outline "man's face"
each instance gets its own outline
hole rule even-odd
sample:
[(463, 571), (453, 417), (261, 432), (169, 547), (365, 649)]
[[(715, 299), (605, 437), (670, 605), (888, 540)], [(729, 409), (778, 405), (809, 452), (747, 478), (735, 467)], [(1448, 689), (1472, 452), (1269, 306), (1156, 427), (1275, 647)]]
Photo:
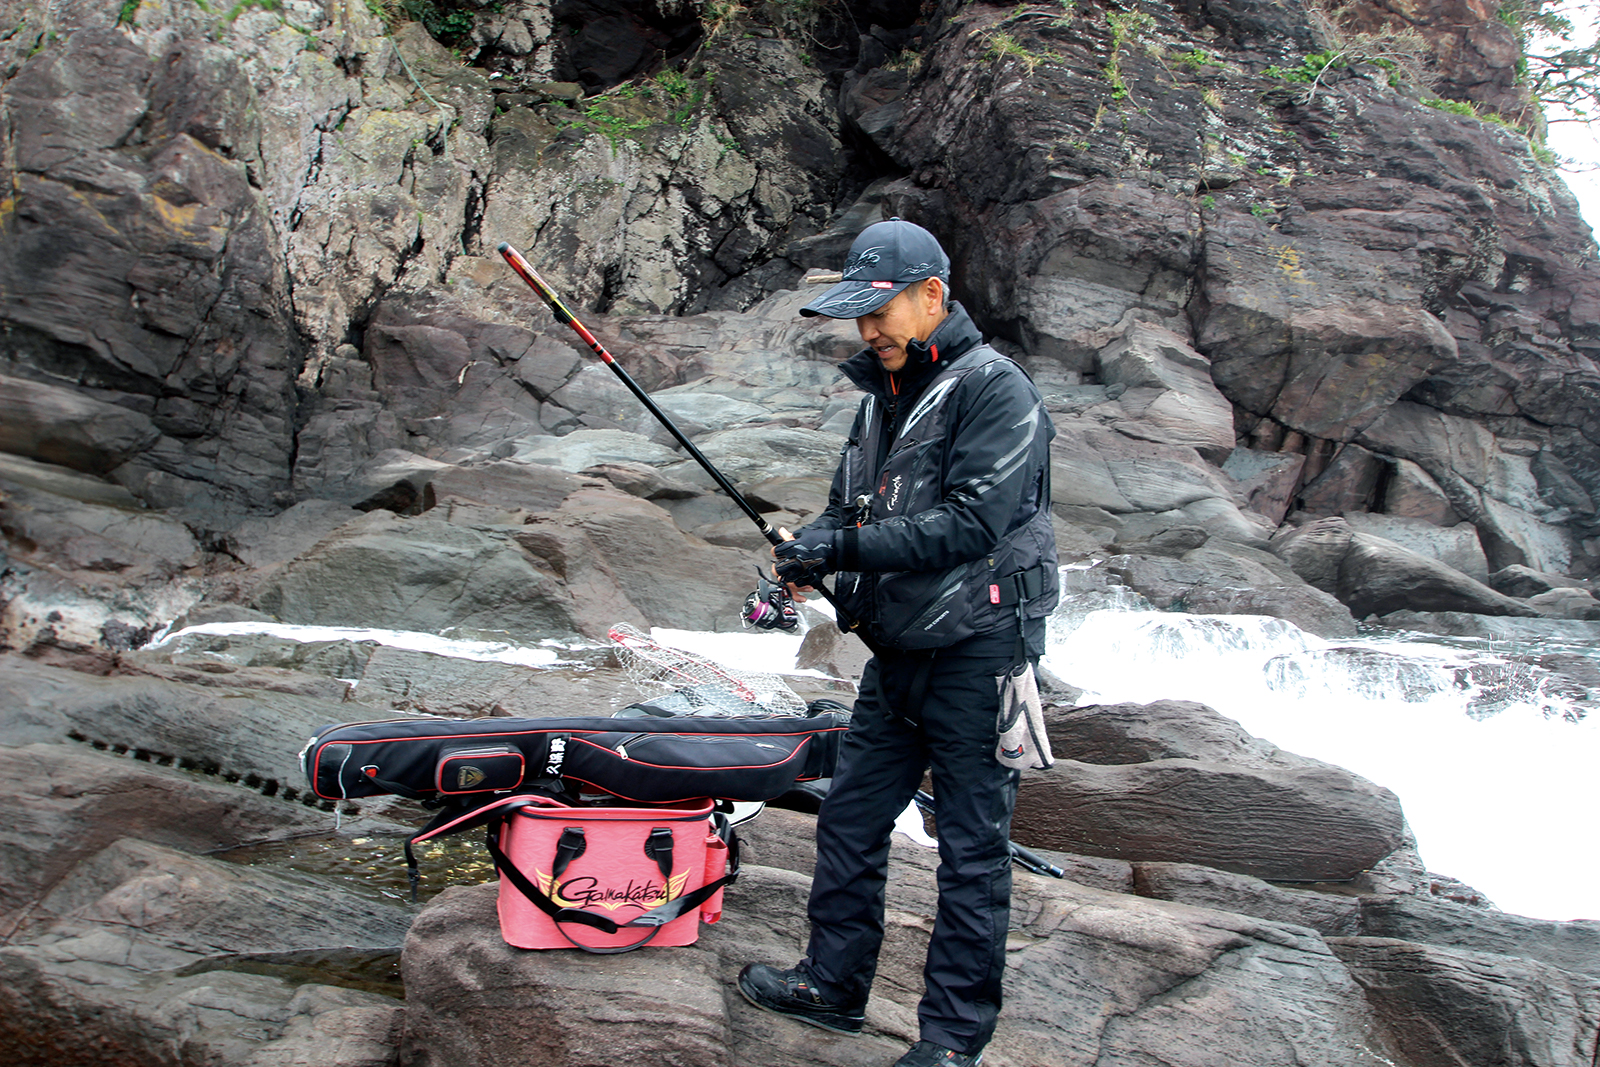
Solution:
[(936, 277), (910, 286), (878, 310), (855, 319), (862, 340), (875, 351), (884, 369), (896, 373), (905, 367), (909, 354), (906, 347), (911, 340), (925, 341), (945, 316), (943, 304), (943, 283)]

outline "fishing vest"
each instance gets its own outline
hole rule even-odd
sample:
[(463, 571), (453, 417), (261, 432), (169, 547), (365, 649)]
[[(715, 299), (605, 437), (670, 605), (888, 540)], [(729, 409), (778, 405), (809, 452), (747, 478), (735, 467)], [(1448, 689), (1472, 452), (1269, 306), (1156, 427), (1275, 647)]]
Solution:
[[(865, 622), (876, 644), (896, 649), (913, 650), (945, 647), (977, 634), (994, 632), (1017, 625), (1019, 602), (1025, 619), (1046, 617), (1058, 602), (1055, 541), (1049, 510), (1049, 461), (1037, 473), (1032, 488), (997, 545), (984, 557), (943, 570), (854, 572), (842, 571), (836, 575), (835, 594), (847, 614)], [(856, 436), (846, 444), (841, 461), (843, 482), (856, 508), (849, 521), (865, 524), (915, 515), (940, 505), (946, 494), (943, 475), (954, 413), (949, 402), (964, 377), (996, 361), (1011, 361), (987, 345), (979, 345), (941, 371), (917, 398), (889, 447), (881, 468), (874, 469), (887, 432), (882, 403), (870, 393), (863, 401)], [(1038, 416), (1049, 426), (1041, 403)]]

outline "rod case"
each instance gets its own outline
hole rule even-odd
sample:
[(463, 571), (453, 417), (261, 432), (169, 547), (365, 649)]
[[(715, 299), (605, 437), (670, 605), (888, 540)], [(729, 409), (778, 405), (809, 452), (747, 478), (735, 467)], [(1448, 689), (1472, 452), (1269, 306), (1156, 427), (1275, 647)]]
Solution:
[(657, 716), (532, 719), (499, 717), (464, 719), (413, 717), (328, 726), (312, 737), (300, 757), (312, 793), (324, 799), (354, 799), (388, 793), (426, 801), (484, 801), (494, 794), (552, 787), (571, 792), (599, 791), (638, 803), (663, 804), (708, 797), (732, 801), (766, 801), (785, 794), (796, 782), (830, 777), (849, 714), (828, 709), (805, 717), (661, 717)]

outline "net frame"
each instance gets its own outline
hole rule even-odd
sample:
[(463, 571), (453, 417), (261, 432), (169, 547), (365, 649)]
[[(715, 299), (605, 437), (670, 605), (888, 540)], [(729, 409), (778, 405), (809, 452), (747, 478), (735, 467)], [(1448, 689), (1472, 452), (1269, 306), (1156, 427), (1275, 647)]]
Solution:
[(608, 632), (621, 668), (635, 687), (649, 698), (668, 693), (688, 702), (691, 713), (761, 715), (779, 714), (805, 717), (808, 705), (780, 676), (765, 672), (734, 670), (701, 656), (666, 645), (628, 623), (615, 624)]

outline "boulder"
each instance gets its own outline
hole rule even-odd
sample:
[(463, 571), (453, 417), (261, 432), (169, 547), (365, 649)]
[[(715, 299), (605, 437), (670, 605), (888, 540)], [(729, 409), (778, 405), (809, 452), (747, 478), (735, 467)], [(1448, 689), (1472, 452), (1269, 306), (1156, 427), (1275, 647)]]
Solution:
[(14, 745), (76, 740), (164, 765), (199, 769), (241, 780), (272, 794), (300, 788), (303, 775), (295, 755), (318, 727), (350, 717), (340, 701), (346, 687), (323, 677), (316, 688), (302, 675), (302, 685), (280, 684), (274, 693), (273, 679), (229, 669), (225, 655), (206, 657), (218, 670), (194, 672), (212, 682), (206, 685), (146, 675), (139, 666), (140, 654), (132, 654), (133, 662), (113, 675), (99, 676), (47, 666), (15, 654), (0, 655), (0, 743)]
[(1528, 605), (1549, 616), (1567, 619), (1600, 620), (1600, 603), (1589, 590), (1580, 588), (1558, 588), (1526, 598)]
[(425, 516), (406, 520), (381, 509), (347, 525), (264, 579), (253, 591), (252, 605), (284, 622), (318, 625), (357, 626), (436, 632), (452, 626), (507, 630), (525, 639), (575, 634), (580, 629), (570, 593), (509, 536), (512, 530), (478, 529), (455, 525)]
[(1290, 565), (1304, 580), (1344, 602), (1358, 618), (1401, 610), (1426, 611), (1461, 611), (1492, 615), (1533, 616), (1537, 609), (1499, 593), (1435, 559), (1419, 554), (1385, 538), (1355, 530), (1343, 518), (1319, 519), (1297, 528), (1286, 529), (1272, 540), (1272, 551)]
[(1487, 577), (1487, 584), (1496, 591), (1512, 597), (1529, 598), (1558, 589), (1570, 588), (1587, 589), (1587, 585), (1581, 580), (1561, 575), (1538, 571), (1523, 565), (1515, 564), (1496, 571)]
[(1548, 966), (1600, 981), (1600, 921), (1553, 922), (1509, 914), (1486, 907), (1473, 907), (1432, 896), (1372, 896), (1361, 899), (1361, 934), (1452, 949), (1503, 955)]
[(1141, 896), (1219, 910), (1314, 929), (1325, 937), (1354, 936), (1361, 933), (1362, 904), (1357, 897), (1290, 886), (1278, 886), (1253, 877), (1188, 863), (1133, 863), (1133, 891)]
[(1220, 464), (1234, 447), (1233, 408), (1212, 383), (1210, 363), (1181, 336), (1161, 327), (1135, 320), (1120, 337), (1098, 353), (1097, 362), (1101, 383), (1123, 388), (1116, 400), (1128, 417), (1126, 422), (1113, 423), (1129, 435), (1168, 444), (1193, 447), (1203, 458)]
[(333, 1062), (363, 1067), (392, 1063), (402, 1018), (403, 1003), (391, 996), (338, 986), (340, 959), (393, 953), (411, 920), (406, 909), (359, 894), (333, 880), (226, 863), (131, 839), (120, 839), (73, 865), (10, 933), (0, 957), (0, 1041), (24, 1062), (157, 1064), (170, 1061), (175, 1048), (186, 1058), (218, 1063)]
[(1499, 1062), (1519, 1067), (1584, 1062), (1597, 1054), (1596, 1035), (1600, 1017), (1600, 982), (1555, 968), (1506, 956), (1378, 938), (1330, 938), (1329, 945), (1359, 982), (1399, 1052), (1416, 1064)]
[[(1166, 702), (1151, 707), (1148, 721), (1159, 726), (1125, 725), (1130, 719), (1143, 719), (1146, 709), (1123, 705), (1052, 713), (1049, 736), (1059, 763), (1024, 780), (1013, 822), (1015, 837), (1024, 844), (1130, 861), (1192, 863), (1271, 880), (1308, 881), (1347, 879), (1379, 862), (1403, 843), (1404, 835), (1398, 800), (1388, 791), (1334, 766), (1290, 755), (1253, 739), (1203, 705)], [(1107, 739), (1085, 745), (1082, 737)]]
[(1476, 529), (1470, 523), (1458, 523), (1449, 527), (1441, 527), (1423, 520), (1366, 512), (1348, 512), (1342, 516), (1353, 530), (1372, 534), (1398, 544), (1414, 552), (1436, 560), (1486, 585), (1489, 577), (1487, 563)]
[(1129, 589), (1143, 596), (1155, 608), (1201, 614), (1250, 614), (1284, 618), (1307, 632), (1326, 637), (1353, 636), (1357, 625), (1349, 610), (1330, 594), (1305, 582), (1277, 557), (1249, 546), (1219, 541), (1187, 550), (1176, 560), (1139, 554), (1111, 556), (1103, 565)]
[(1026, 844), (1127, 860), (1195, 863), (1270, 880), (1315, 881), (1348, 879), (1377, 863), (1402, 842), (1402, 822), (1395, 796), (1338, 768), (1313, 762), (1292, 771), (1215, 764), (1193, 760), (1169, 759), (1106, 767), (1062, 759), (1051, 770), (1042, 771), (1019, 798), (1013, 828), (1018, 841)]
[(1300, 454), (1271, 452), (1234, 448), (1222, 465), (1222, 471), (1238, 483), (1247, 508), (1264, 516), (1275, 523), (1281, 523), (1293, 503), (1306, 457)]

